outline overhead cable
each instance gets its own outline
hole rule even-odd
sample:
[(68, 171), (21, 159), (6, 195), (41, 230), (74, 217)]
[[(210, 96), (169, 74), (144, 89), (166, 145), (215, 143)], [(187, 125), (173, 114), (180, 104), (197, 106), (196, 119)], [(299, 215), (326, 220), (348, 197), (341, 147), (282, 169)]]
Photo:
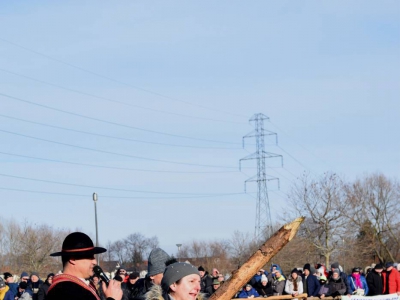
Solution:
[(118, 83), (123, 85), (128, 86), (141, 91), (158, 96), (163, 98), (193, 106), (217, 112), (235, 116), (243, 117), (248, 118), (242, 115), (224, 111), (212, 108), (194, 103), (167, 96), (160, 93), (156, 92), (146, 89), (124, 82), (115, 79), (92, 71), (78, 66), (64, 61), (59, 59), (57, 59), (45, 54), (29, 48), (7, 40), (0, 37), (0, 40), (4, 42), (14, 46), (36, 54), (57, 62), (68, 66), (81, 71), (91, 74), (104, 79)]
[(179, 135), (156, 131), (138, 127), (127, 125), (105, 120), (92, 117), (72, 112), (60, 109), (35, 102), (26, 100), (6, 94), (0, 93), (0, 96), (15, 100), (32, 105), (48, 109), (75, 116), (95, 121), (99, 122), (113, 125), (121, 127), (133, 129), (146, 132), (154, 133), (162, 135), (194, 140), (204, 141), (216, 143), (230, 144), (234, 144), (238, 145), (239, 143), (226, 142), (220, 141), (212, 140), (197, 138), (186, 136)]
[(151, 108), (130, 103), (119, 100), (112, 99), (84, 92), (66, 87), (56, 84), (51, 83), (41, 80), (25, 75), (14, 72), (4, 69), (0, 68), (0, 71), (15, 75), (24, 78), (37, 82), (58, 88), (72, 92), (90, 97), (107, 101), (141, 109), (155, 112), (160, 113), (189, 118), (193, 119), (197, 119), (218, 122), (230, 123), (243, 124), (247, 124), (244, 122), (239, 122), (223, 120), (211, 118), (194, 116), (167, 111)]
[(101, 153), (133, 158), (143, 160), (167, 163), (179, 165), (197, 166), (201, 167), (218, 168), (237, 169), (237, 167), (231, 166), (224, 166), (210, 165), (190, 163), (178, 162), (166, 160), (151, 158), (119, 153), (92, 148), (75, 145), (70, 144), (41, 138), (23, 134), (5, 130), (0, 129), (0, 131), (5, 133), (23, 137), (38, 140), (69, 147), (71, 147)]
[(160, 170), (155, 170), (145, 169), (131, 168), (123, 167), (109, 166), (93, 164), (81, 163), (62, 160), (59, 160), (39, 157), (23, 155), (12, 153), (4, 152), (0, 151), (0, 154), (17, 157), (37, 160), (65, 164), (82, 166), (86, 167), (99, 168), (119, 170), (128, 171), (142, 172), (155, 173), (159, 173), (182, 174), (208, 174), (231, 173), (235, 173), (240, 171), (182, 171)]

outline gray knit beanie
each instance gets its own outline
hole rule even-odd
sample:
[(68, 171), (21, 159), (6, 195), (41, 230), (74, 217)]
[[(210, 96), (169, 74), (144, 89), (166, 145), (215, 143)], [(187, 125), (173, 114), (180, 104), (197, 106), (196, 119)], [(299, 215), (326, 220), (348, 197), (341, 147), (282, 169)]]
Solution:
[(148, 276), (153, 276), (158, 274), (163, 273), (166, 267), (165, 263), (170, 259), (169, 255), (166, 252), (160, 248), (156, 248), (151, 251), (151, 252), (148, 259)]
[(167, 268), (166, 268), (161, 282), (161, 286), (163, 290), (163, 291), (168, 292), (170, 285), (184, 277), (190, 275), (195, 274), (200, 276), (199, 272), (196, 267), (188, 263), (180, 262), (169, 265)]

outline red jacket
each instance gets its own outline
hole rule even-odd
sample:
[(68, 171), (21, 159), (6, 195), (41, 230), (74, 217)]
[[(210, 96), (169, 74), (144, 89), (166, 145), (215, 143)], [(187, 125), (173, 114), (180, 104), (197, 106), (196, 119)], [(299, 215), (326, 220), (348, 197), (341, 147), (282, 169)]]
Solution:
[(400, 273), (393, 267), (389, 275), (389, 290), (387, 293), (386, 289), (387, 271), (383, 271), (382, 273), (383, 281), (383, 293), (386, 294), (391, 294), (395, 293), (400, 292)]

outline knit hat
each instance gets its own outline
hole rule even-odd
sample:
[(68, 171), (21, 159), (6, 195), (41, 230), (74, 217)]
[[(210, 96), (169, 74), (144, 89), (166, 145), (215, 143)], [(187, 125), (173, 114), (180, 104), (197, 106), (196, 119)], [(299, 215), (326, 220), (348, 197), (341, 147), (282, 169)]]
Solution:
[(194, 274), (199, 276), (200, 277), (199, 273), (195, 266), (192, 265), (188, 263), (183, 262), (179, 262), (170, 265), (165, 269), (161, 283), (161, 286), (164, 292), (168, 292), (170, 286), (177, 281), (186, 276)]
[(339, 267), (339, 263), (337, 262), (331, 264), (331, 269), (334, 268), (334, 269), (338, 269)]
[(29, 277), (29, 274), (26, 272), (22, 272), (20, 278), (27, 277)]
[(248, 287), (252, 288), (252, 285), (250, 284), (246, 284), (246, 287)]
[(6, 285), (4, 280), (0, 277), (0, 289), (4, 288)]
[(336, 269), (332, 272), (337, 274), (340, 275), (340, 271), (337, 269)]
[(378, 269), (383, 270), (383, 264), (379, 263), (375, 265), (374, 269)]
[(212, 284), (215, 285), (220, 285), (220, 282), (216, 279), (214, 279)]
[(299, 269), (295, 268), (291, 271), (291, 274), (295, 273), (298, 274), (298, 270)]
[(316, 273), (316, 269), (315, 268), (311, 266), (310, 268), (310, 272), (311, 274), (315, 274)]
[(394, 265), (394, 263), (392, 262), (386, 262), (385, 267), (387, 268), (395, 266)]
[(205, 269), (201, 266), (199, 266), (198, 269), (198, 271), (203, 271), (204, 273)]
[(129, 275), (129, 279), (135, 279), (139, 277), (139, 273), (135, 271), (133, 272)]
[(25, 290), (27, 287), (28, 286), (26, 282), (20, 282), (19, 287), (20, 288)]
[(259, 281), (264, 282), (268, 282), (268, 279), (265, 275), (264, 273), (261, 277), (261, 280)]
[(10, 273), (9, 272), (5, 272), (4, 275), (4, 280), (6, 280), (11, 277), (12, 277), (14, 276)]
[(170, 259), (169, 255), (163, 250), (160, 248), (154, 248), (149, 255), (148, 262), (148, 276), (153, 276), (158, 274), (163, 273), (166, 267), (166, 261)]
[(303, 268), (303, 272), (305, 270), (309, 270), (310, 272), (310, 264), (308, 263), (306, 263)]
[(40, 277), (38, 272), (32, 272), (30, 276), (30, 279), (33, 275), (34, 276)]
[(359, 273), (360, 272), (360, 268), (356, 267), (352, 269), (352, 273), (357, 273), (358, 272)]

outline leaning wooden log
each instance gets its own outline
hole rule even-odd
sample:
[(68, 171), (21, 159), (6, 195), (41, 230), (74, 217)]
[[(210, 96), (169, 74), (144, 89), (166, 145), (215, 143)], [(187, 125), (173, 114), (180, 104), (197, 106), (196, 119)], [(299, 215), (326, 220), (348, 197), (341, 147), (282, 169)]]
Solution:
[[(253, 298), (251, 299), (256, 299), (273, 300), (281, 300), (298, 299), (303, 299), (307, 298), (307, 294), (305, 292), (304, 294), (296, 295), (298, 296), (287, 295), (273, 296), (267, 297), (267, 299), (263, 297), (259, 297)], [(242, 298), (233, 298), (236, 299), (244, 299)], [(315, 298), (319, 300), (321, 299), (317, 298)], [(306, 299), (309, 300), (310, 298)]]
[(218, 288), (214, 294), (208, 300), (231, 300), (234, 295), (255, 275), (257, 271), (271, 260), (273, 256), (277, 254), (286, 244), (294, 238), (301, 224), (304, 220), (304, 217), (300, 217), (289, 223), (283, 226), (258, 249), (239, 269), (233, 272), (231, 277)]

